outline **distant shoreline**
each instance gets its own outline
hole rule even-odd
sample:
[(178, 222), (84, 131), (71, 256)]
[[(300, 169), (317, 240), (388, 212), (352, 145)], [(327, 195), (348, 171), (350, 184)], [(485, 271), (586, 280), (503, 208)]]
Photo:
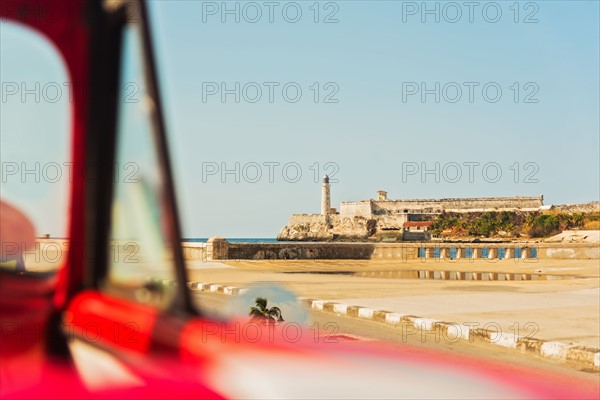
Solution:
[[(231, 238), (227, 237), (226, 240), (231, 243), (276, 243), (279, 241), (275, 238)], [(182, 243), (190, 242), (195, 243), (207, 243), (209, 238), (202, 238), (183, 238), (179, 241)], [(69, 237), (39, 236), (35, 239), (42, 240), (59, 240), (68, 241)]]
[[(278, 243), (277, 239), (273, 237), (274, 238), (225, 238), (228, 242), (233, 243)], [(185, 242), (206, 243), (209, 238), (182, 238), (180, 242)]]

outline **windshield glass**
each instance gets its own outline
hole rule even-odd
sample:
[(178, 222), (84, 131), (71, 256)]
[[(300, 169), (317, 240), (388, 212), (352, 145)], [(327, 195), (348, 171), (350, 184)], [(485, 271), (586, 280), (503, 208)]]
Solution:
[(148, 76), (145, 68), (140, 26), (130, 22), (124, 27), (121, 71), (119, 87), (121, 100), (118, 104), (118, 115), (114, 190), (112, 203), (108, 274), (107, 279), (108, 289), (123, 289), (119, 293), (138, 301), (162, 307), (169, 305), (175, 292), (174, 286), (161, 284), (175, 280), (175, 266), (169, 229), (174, 217), (167, 204), (164, 171), (164, 165), (160, 162), (154, 122), (155, 103), (148, 90)]
[[(194, 299), (201, 308), (251, 318), (259, 316), (279, 324), (307, 323), (325, 335), (355, 334), (398, 341), (435, 342), (438, 322), (448, 321), (462, 340), (476, 339), (475, 329), (483, 329), (490, 341), (517, 348), (526, 339), (560, 340), (600, 348), (597, 270), (599, 176), (598, 3), (585, 2), (490, 2), (484, 3), (353, 1), (349, 2), (150, 2), (167, 125), (170, 134), (184, 237), (183, 244)], [(308, 318), (290, 308), (289, 296), (279, 296), (286, 290), (306, 299), (296, 302), (309, 308)], [(355, 326), (347, 318), (387, 323), (372, 328)], [(227, 301), (214, 293), (236, 294)], [(440, 342), (448, 344), (454, 338), (441, 336)], [(582, 327), (574, 330), (557, 329), (567, 325)], [(528, 306), (548, 312), (527, 312)]]

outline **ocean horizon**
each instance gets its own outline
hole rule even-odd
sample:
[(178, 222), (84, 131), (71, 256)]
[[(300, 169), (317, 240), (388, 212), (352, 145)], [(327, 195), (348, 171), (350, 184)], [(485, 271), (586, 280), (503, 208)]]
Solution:
[[(227, 237), (226, 240), (231, 243), (271, 243), (278, 242), (276, 238), (231, 238)], [(206, 243), (209, 238), (182, 238), (182, 242), (187, 242)]]

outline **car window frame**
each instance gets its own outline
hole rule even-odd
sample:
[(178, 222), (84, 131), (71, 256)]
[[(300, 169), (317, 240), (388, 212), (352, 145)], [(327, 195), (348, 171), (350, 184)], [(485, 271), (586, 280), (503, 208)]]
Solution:
[(103, 292), (110, 264), (109, 255), (110, 238), (116, 152), (117, 126), (119, 115), (119, 89), (122, 47), (124, 38), (123, 33), (127, 24), (139, 24), (140, 39), (144, 77), (148, 94), (153, 100), (155, 108), (150, 117), (152, 136), (162, 177), (166, 210), (171, 215), (171, 222), (168, 226), (168, 244), (172, 246), (174, 274), (177, 286), (171, 303), (164, 309), (157, 310), (169, 314), (184, 314), (196, 316), (200, 314), (193, 304), (186, 286), (187, 276), (181, 243), (181, 231), (161, 98), (150, 31), (148, 14), (145, 2), (140, 0), (125, 0), (108, 10), (104, 10), (105, 17), (93, 20), (99, 24), (92, 31), (90, 83), (90, 111), (86, 144), (86, 176), (94, 176), (93, 183), (86, 186), (86, 260), (88, 264), (85, 269), (84, 286)]

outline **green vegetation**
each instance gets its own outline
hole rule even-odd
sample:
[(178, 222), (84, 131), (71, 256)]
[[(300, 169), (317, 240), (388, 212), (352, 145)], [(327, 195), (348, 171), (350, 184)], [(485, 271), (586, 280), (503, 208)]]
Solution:
[(597, 224), (600, 219), (600, 213), (586, 213), (580, 212), (576, 213), (554, 212), (531, 212), (505, 211), (499, 212), (489, 211), (487, 212), (461, 213), (442, 213), (433, 221), (431, 231), (435, 235), (445, 234), (455, 236), (478, 236), (491, 237), (499, 235), (516, 237), (523, 235), (534, 238), (548, 237), (559, 233), (564, 230), (571, 229), (579, 229)]
[(528, 216), (525, 225), (527, 235), (535, 238), (552, 236), (559, 233), (564, 230), (571, 229), (579, 229), (583, 228), (589, 217), (595, 217), (591, 214), (586, 214), (581, 212), (572, 214), (571, 213), (547, 213), (546, 214), (534, 213)]

